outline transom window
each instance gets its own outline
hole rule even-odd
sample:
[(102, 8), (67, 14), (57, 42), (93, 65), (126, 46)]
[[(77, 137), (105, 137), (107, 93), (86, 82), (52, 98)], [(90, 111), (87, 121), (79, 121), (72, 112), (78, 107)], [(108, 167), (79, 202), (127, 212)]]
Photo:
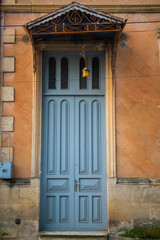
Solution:
[(52, 92), (55, 94), (61, 93), (66, 94), (81, 94), (91, 92), (96, 94), (105, 93), (105, 74), (103, 70), (105, 61), (104, 62), (105, 57), (103, 52), (93, 53), (86, 53), (87, 68), (90, 70), (89, 74), (89, 78), (83, 77), (82, 75), (82, 71), (85, 67), (85, 62), (84, 58), (80, 56), (80, 53), (69, 53), (43, 52), (43, 59), (44, 62), (43, 67), (43, 73), (45, 73), (44, 77), (46, 80), (44, 81), (43, 92)]

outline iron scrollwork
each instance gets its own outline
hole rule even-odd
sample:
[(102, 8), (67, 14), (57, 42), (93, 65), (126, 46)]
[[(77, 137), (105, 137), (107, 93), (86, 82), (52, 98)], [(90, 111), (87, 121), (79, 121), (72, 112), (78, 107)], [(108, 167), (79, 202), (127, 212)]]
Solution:
[(110, 22), (106, 20), (93, 15), (87, 14), (84, 12), (79, 11), (75, 9), (75, 10), (70, 11), (52, 20), (47, 23), (42, 24), (41, 26), (37, 26), (32, 29), (32, 33), (33, 35), (38, 34), (52, 34), (65, 33), (86, 32), (101, 32), (116, 31), (120, 31), (113, 22)]

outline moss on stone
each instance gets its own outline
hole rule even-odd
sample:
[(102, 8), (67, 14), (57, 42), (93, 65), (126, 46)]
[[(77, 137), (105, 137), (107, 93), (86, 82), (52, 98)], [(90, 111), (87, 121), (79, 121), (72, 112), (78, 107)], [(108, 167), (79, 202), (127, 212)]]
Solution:
[(142, 226), (134, 226), (130, 229), (125, 229), (123, 233), (121, 234), (120, 235), (120, 236), (125, 237), (127, 237), (135, 239), (139, 239), (139, 240), (143, 239), (147, 240), (156, 239), (160, 239), (160, 227), (155, 225), (144, 225)]
[(9, 233), (5, 232), (0, 232), (0, 237), (9, 236)]

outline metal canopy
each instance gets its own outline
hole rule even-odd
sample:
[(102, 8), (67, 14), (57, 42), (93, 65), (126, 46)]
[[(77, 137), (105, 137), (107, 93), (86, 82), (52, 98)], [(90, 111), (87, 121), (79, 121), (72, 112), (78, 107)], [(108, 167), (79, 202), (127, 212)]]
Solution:
[(65, 41), (70, 40), (68, 41), (79, 40), (96, 40), (94, 41), (102, 40), (107, 41), (113, 38), (117, 42), (125, 25), (127, 20), (113, 16), (75, 2), (74, 2), (62, 8), (52, 12), (46, 15), (31, 22), (25, 24), (24, 27), (28, 34), (30, 41), (34, 44), (45, 41)]

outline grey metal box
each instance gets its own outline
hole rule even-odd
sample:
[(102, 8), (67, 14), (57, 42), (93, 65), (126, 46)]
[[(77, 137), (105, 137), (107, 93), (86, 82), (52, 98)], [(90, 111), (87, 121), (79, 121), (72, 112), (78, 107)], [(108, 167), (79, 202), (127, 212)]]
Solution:
[(11, 179), (13, 175), (13, 163), (7, 162), (0, 162), (0, 179)]

